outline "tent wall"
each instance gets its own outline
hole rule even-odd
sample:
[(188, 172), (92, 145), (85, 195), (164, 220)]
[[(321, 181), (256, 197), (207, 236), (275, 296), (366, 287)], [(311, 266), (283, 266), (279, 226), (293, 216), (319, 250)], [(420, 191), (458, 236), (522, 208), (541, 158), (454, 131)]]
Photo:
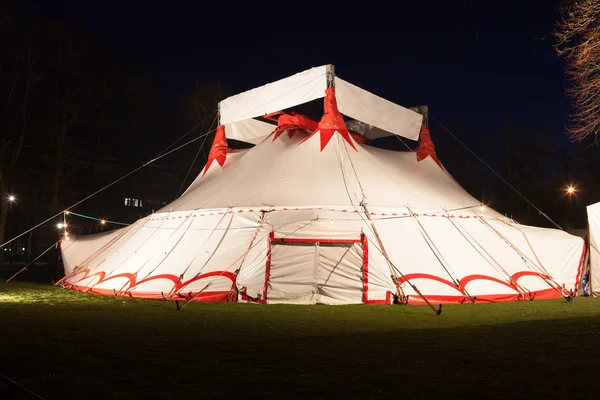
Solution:
[[(524, 299), (535, 293), (536, 298), (560, 297), (561, 293), (542, 277), (548, 275), (558, 287), (574, 291), (581, 275), (583, 240), (560, 231), (528, 227), (476, 216), (411, 215), (406, 208), (394, 210), (373, 208), (371, 215), (339, 208), (287, 209), (239, 209), (229, 208), (155, 215), (140, 221), (134, 233), (121, 236), (108, 248), (87, 260), (67, 281), (69, 285), (95, 293), (111, 295), (117, 294), (159, 299), (164, 296), (185, 297), (199, 295), (198, 300), (221, 301), (239, 291), (241, 300), (252, 301), (341, 304), (354, 303), (389, 304), (397, 288), (391, 276), (399, 277), (403, 293), (414, 303), (423, 301), (410, 285), (415, 284), (429, 300), (449, 303), (464, 302), (476, 297), (478, 302)], [(289, 241), (309, 244), (305, 246), (285, 246)], [(315, 243), (340, 243), (339, 248), (328, 245), (317, 246)], [(325, 284), (328, 273), (334, 278), (329, 285)], [(303, 290), (303, 285), (312, 288), (310, 293)], [(383, 256), (382, 244), (390, 261)], [(375, 236), (371, 221), (380, 237)]]
[(589, 274), (590, 294), (593, 296), (600, 296), (600, 218), (600, 203), (595, 203), (595, 204), (587, 206), (588, 222), (589, 226), (589, 248), (590, 257), (589, 268), (590, 272)]

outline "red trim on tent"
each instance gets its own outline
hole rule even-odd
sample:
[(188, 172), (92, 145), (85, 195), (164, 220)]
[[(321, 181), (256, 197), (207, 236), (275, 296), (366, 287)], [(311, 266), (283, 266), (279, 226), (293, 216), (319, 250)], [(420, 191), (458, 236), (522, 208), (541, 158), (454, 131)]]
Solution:
[(271, 242), (276, 242), (299, 243), (360, 243), (362, 239), (329, 239), (307, 238), (277, 238), (273, 237)]
[(353, 149), (357, 150), (352, 139), (351, 135), (346, 126), (342, 116), (338, 109), (335, 94), (335, 88), (327, 88), (325, 92), (324, 105), (324, 113), (318, 125), (318, 130), (314, 132), (306, 139), (303, 142), (307, 140), (318, 132), (320, 132), (320, 149), (322, 152), (333, 136), (335, 132), (339, 133)]
[[(124, 273), (111, 276), (105, 279), (106, 273), (103, 271), (89, 275), (88, 274), (91, 270), (87, 269), (78, 273), (84, 273), (84, 276), (74, 283), (75, 284), (89, 278), (96, 276), (101, 278), (91, 286), (77, 286), (80, 287), (85, 287), (89, 292), (94, 293), (99, 290), (105, 290), (103, 289), (95, 289), (96, 286), (102, 283), (119, 278), (127, 278), (129, 282), (125, 284), (119, 292), (119, 293), (124, 292), (130, 293), (131, 297), (141, 297), (143, 296), (138, 296), (138, 292), (129, 292), (132, 288), (137, 287), (147, 282), (160, 279), (166, 279), (172, 281), (174, 285), (170, 292), (171, 293), (175, 293), (179, 291), (183, 288), (194, 282), (205, 278), (214, 277), (222, 277), (230, 280), (234, 283), (235, 279), (235, 274), (229, 271), (213, 271), (196, 276), (188, 280), (183, 282), (176, 276), (172, 274), (163, 274), (150, 277), (142, 280), (136, 283), (136, 275), (131, 273)], [(154, 294), (162, 297), (161, 293)], [(114, 295), (114, 291), (110, 289), (112, 295)]]
[(284, 113), (278, 117), (277, 121), (278, 123), (273, 140), (276, 140), (286, 129), (290, 138), (297, 132), (300, 132), (306, 135), (315, 131), (318, 127), (318, 122), (304, 115), (291, 112), (293, 113), (288, 114)]
[(227, 154), (229, 150), (223, 125), (219, 125), (215, 133), (215, 136), (211, 147), (206, 165), (202, 174), (203, 175), (207, 172), (214, 160), (216, 160), (222, 168), (223, 167), (226, 159)]
[(266, 304), (267, 300), (267, 296), (270, 279), (271, 263), (272, 247), (272, 243), (274, 239), (274, 232), (272, 231), (269, 235), (268, 239), (267, 250), (267, 255), (265, 271), (265, 280), (261, 302), (262, 304)]
[[(477, 296), (477, 303), (488, 302), (503, 302), (524, 300), (520, 294), (493, 294), (491, 295), (483, 295)], [(426, 295), (427, 300), (431, 302), (445, 304), (464, 304), (465, 301), (464, 296), (440, 295)], [(535, 291), (535, 299), (539, 300), (561, 298), (561, 294), (553, 288)], [(409, 305), (424, 305), (426, 304), (420, 296), (414, 295), (409, 295)], [(527, 297), (525, 300), (529, 300)]]
[[(169, 300), (187, 300), (196, 296), (193, 301), (204, 302), (230, 302), (235, 301), (235, 297), (233, 293), (228, 291), (217, 291), (211, 292), (205, 291), (201, 293), (197, 292), (192, 292), (186, 293), (186, 296), (174, 296)], [(114, 297), (114, 291), (111, 289), (90, 289), (90, 287), (65, 284), (67, 288), (74, 290), (94, 294)], [(150, 292), (139, 292), (125, 292), (118, 297), (127, 297), (149, 299), (164, 300), (162, 293)]]
[(442, 166), (437, 156), (436, 151), (430, 133), (428, 125), (424, 124), (421, 126), (420, 137), (420, 142), (418, 147), (416, 151), (417, 153), (417, 161), (421, 161), (430, 156), (441, 168)]
[[(319, 129), (319, 122), (305, 115), (293, 112), (289, 113), (281, 112), (269, 114), (264, 117), (273, 121), (277, 121), (278, 125), (274, 132), (275, 134), (272, 140), (274, 141), (281, 136), (283, 132), (287, 131), (289, 138), (292, 138), (295, 133), (299, 132), (306, 135), (312, 134)], [(350, 135), (357, 142), (363, 144), (368, 143), (368, 139), (353, 131), (348, 131)], [(274, 115), (278, 115), (277, 119)]]
[(587, 247), (586, 244), (585, 240), (583, 240), (583, 247), (576, 276), (575, 286), (574, 289), (574, 293), (577, 293), (577, 289), (579, 285), (579, 281), (581, 277), (581, 273)]
[(518, 292), (520, 291), (515, 287), (517, 286), (512, 285), (505, 281), (492, 277), (484, 275), (474, 274), (476, 275), (470, 275), (461, 279), (460, 280), (460, 288), (463, 292), (467, 284), (472, 281), (479, 280), (486, 280), (494, 282), (503, 285), (512, 289)]
[(459, 292), (459, 289), (455, 283), (440, 277), (434, 275), (423, 273), (414, 273), (412, 274), (408, 274), (403, 276), (398, 279), (398, 284), (402, 284), (410, 280), (415, 279), (427, 279), (439, 282), (451, 287)]
[(520, 278), (526, 276), (530, 276), (539, 277), (543, 279), (551, 279), (548, 275), (537, 273), (539, 272), (529, 271), (523, 271), (515, 273), (511, 276), (511, 280), (515, 282)]
[(368, 247), (368, 241), (363, 232), (361, 235), (363, 248), (363, 304), (368, 304)]
[(265, 276), (265, 286), (263, 293), (264, 302), (266, 302), (268, 283), (270, 279), (271, 255), (272, 243), (352, 243), (350, 244), (361, 243), (363, 248), (363, 304), (391, 304), (391, 292), (386, 290), (386, 297), (382, 300), (370, 300), (368, 292), (368, 238), (362, 232), (360, 239), (329, 239), (307, 238), (277, 238), (274, 236), (274, 232), (270, 232), (267, 255), (267, 262)]
[(363, 247), (363, 304), (368, 304), (372, 305), (381, 304), (391, 304), (391, 291), (386, 291), (385, 299), (381, 300), (370, 300), (368, 290), (368, 273), (369, 269), (368, 256), (368, 239), (364, 233), (361, 236), (361, 240)]

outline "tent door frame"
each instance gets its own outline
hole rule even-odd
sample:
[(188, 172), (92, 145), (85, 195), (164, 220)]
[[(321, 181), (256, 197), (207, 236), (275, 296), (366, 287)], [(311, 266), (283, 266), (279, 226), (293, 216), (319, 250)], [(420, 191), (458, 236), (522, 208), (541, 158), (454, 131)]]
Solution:
[(275, 243), (328, 243), (361, 244), (363, 251), (363, 263), (361, 267), (363, 288), (362, 293), (362, 304), (391, 304), (391, 291), (386, 291), (386, 296), (384, 300), (370, 300), (368, 292), (368, 271), (369, 267), (368, 240), (367, 236), (361, 231), (360, 238), (356, 239), (306, 238), (289, 238), (283, 237), (279, 238), (275, 237), (275, 232), (273, 231), (269, 234), (268, 243), (266, 264), (265, 275), (265, 279), (261, 303), (266, 304), (268, 295), (268, 289), (271, 273), (271, 267), (272, 245)]

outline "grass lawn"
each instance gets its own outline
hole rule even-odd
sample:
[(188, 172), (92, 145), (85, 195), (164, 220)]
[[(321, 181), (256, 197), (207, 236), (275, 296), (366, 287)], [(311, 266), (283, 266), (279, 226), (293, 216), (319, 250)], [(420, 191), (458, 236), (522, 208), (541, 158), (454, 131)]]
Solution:
[[(40, 284), (12, 282), (0, 285), (0, 372), (48, 399), (93, 398), (195, 399), (200, 398), (256, 399), (377, 398), (512, 398), (516, 397), (553, 398), (592, 395), (597, 389), (595, 361), (599, 356), (600, 299), (576, 298), (571, 304), (563, 300), (446, 306), (441, 316), (436, 316), (429, 308), (410, 306), (294, 306), (231, 304), (191, 304), (178, 312), (172, 302), (93, 296)], [(10, 386), (0, 381), (0, 399), (19, 398)]]

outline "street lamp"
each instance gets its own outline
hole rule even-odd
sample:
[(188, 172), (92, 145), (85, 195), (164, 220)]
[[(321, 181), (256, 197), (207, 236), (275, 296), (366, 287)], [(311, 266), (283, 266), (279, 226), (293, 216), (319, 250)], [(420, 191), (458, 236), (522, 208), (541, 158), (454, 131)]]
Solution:
[(566, 189), (567, 194), (571, 195), (575, 193), (576, 191), (575, 187), (571, 185), (569, 185)]
[(16, 198), (15, 196), (11, 194), (11, 195), (8, 196), (8, 200), (9, 202), (13, 202), (17, 199)]

